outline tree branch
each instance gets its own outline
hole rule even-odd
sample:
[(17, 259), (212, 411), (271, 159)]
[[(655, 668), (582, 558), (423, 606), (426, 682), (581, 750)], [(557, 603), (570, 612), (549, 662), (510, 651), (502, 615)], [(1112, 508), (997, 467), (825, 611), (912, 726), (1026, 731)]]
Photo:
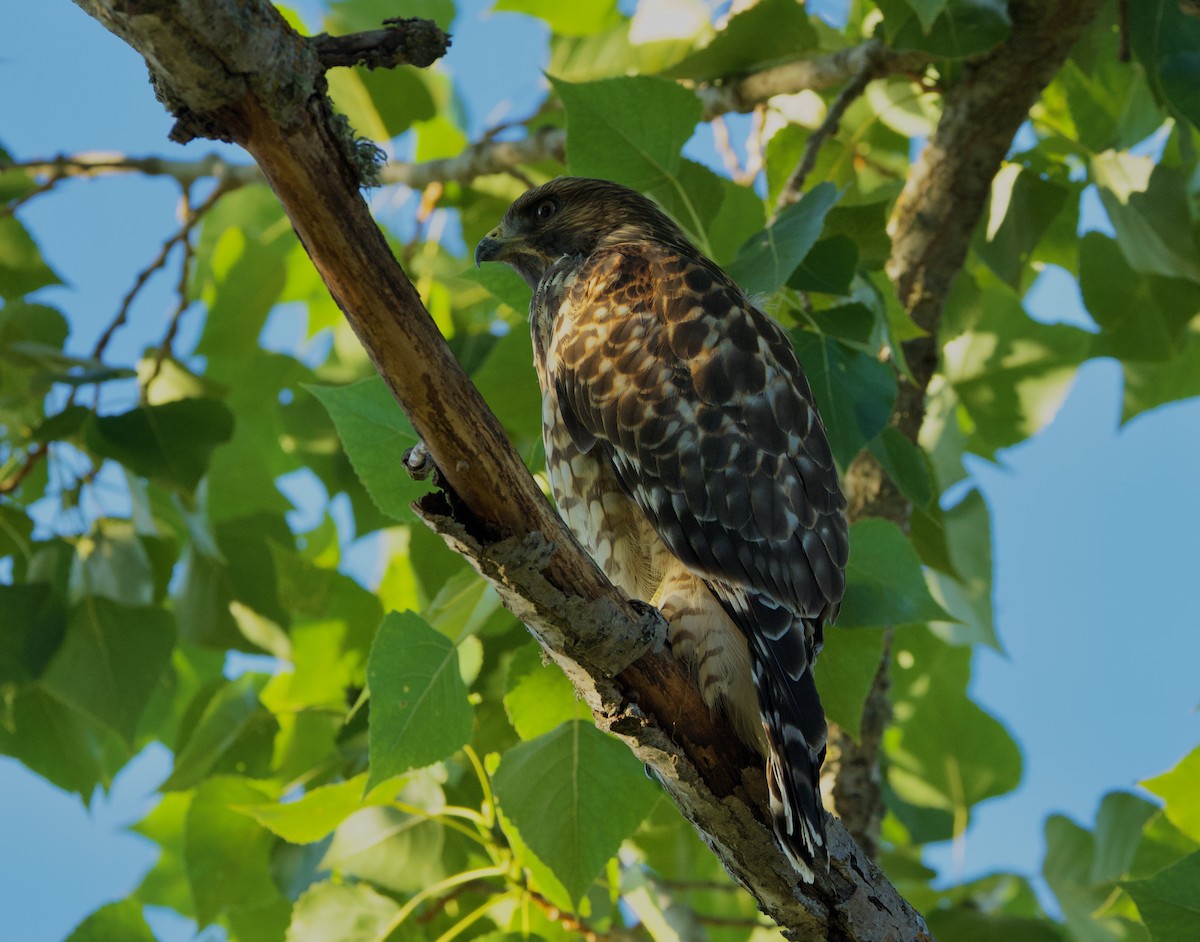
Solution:
[[(600, 725), (618, 734), (656, 774), (729, 871), (791, 936), (839, 940), (929, 939), (924, 921), (865, 856), (836, 819), (829, 824), (831, 871), (812, 886), (800, 884), (771, 835), (763, 775), (724, 722), (710, 714), (681, 664), (666, 654), (646, 652), (662, 631), (658, 618), (630, 605), (603, 577), (547, 504), (479, 395), (459, 367), (371, 218), (361, 195), (353, 154), (328, 105), (317, 55), (264, 0), (76, 0), (80, 5), (145, 56), (162, 99), (179, 119), (175, 139), (201, 134), (240, 143), (253, 155), (334, 297), (445, 476), (446, 489), (421, 501), (418, 513), (495, 584), (506, 604), (531, 627), (588, 701)], [(994, 135), (972, 107), (948, 108), (930, 151), (945, 148), (960, 135), (1003, 136), (998, 155), (989, 147), (979, 162), (962, 146), (956, 154), (982, 195), (963, 206), (947, 181), (957, 179), (952, 158), (944, 175), (924, 173), (921, 188), (908, 187), (899, 207), (891, 273), (919, 324), (933, 327), (1004, 148), (1041, 85), (1028, 79), (1028, 49), (1014, 69), (971, 69), (955, 92), (964, 102), (1002, 101), (1003, 128)], [(781, 91), (782, 70), (808, 69), (806, 88), (836, 72), (835, 85), (860, 72), (862, 51), (846, 50), (831, 57), (783, 66), (701, 93), (709, 115), (740, 109)], [(1012, 4), (1021, 14), (1015, 34), (1053, 62), (1031, 71), (1048, 79), (1072, 41), (1067, 0), (1053, 7), (1062, 22), (1051, 23), (1029, 2)], [(561, 134), (547, 131), (524, 142), (487, 146), (516, 147), (525, 163), (537, 147), (561, 147)], [(934, 250), (950, 230), (962, 237), (945, 264)], [(481, 149), (471, 173), (500, 169)], [(443, 163), (438, 176), (409, 185), (454, 178)], [(884, 58), (894, 66), (903, 57), (890, 52)], [(954, 207), (954, 226), (941, 219)], [(1078, 4), (1093, 11), (1099, 0)]]
[(384, 20), (384, 29), (338, 36), (322, 34), (311, 37), (310, 41), (316, 50), (323, 69), (361, 65), (369, 69), (409, 65), (426, 68), (445, 54), (450, 45), (450, 37), (430, 21), (416, 18), (394, 18)]
[[(722, 83), (703, 86), (695, 90), (703, 105), (703, 120), (710, 120), (730, 112), (748, 112), (775, 96), (836, 87), (864, 74), (868, 81), (890, 73), (916, 71), (928, 65), (929, 57), (923, 53), (895, 52), (873, 40), (845, 50), (773, 66)], [(380, 183), (401, 184), (417, 190), (438, 182), (468, 183), (480, 176), (507, 172), (519, 166), (549, 160), (565, 160), (565, 133), (561, 127), (547, 126), (533, 130), (523, 139), (513, 141), (481, 140), (454, 157), (415, 163), (391, 162), (381, 168)], [(185, 185), (205, 176), (218, 175), (231, 182), (262, 182), (261, 170), (255, 165), (231, 165), (215, 154), (198, 160), (170, 160), (154, 157), (128, 157), (104, 153), (85, 153), (0, 165), (0, 169), (22, 169), (35, 176), (58, 178), (135, 172), (150, 175), (169, 175)], [(323, 50), (329, 38), (313, 37), (321, 67), (333, 64)], [(89, 0), (75, 0), (87, 8)]]

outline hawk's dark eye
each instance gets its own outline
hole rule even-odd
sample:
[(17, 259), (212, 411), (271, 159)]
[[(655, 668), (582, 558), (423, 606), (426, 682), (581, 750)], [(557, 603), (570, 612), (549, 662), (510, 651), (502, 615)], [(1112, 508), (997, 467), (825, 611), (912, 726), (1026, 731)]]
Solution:
[(535, 217), (540, 221), (544, 221), (548, 219), (556, 213), (559, 207), (558, 202), (553, 199), (546, 199), (537, 205), (534, 211)]

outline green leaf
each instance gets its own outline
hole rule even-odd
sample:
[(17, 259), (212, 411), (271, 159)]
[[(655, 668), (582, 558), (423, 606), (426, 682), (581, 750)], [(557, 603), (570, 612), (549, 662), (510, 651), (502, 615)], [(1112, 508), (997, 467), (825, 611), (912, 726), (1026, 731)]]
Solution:
[[(748, 235), (746, 223), (755, 220), (754, 212), (739, 221), (743, 225), (732, 224), (733, 232), (719, 232), (717, 220), (729, 190), (724, 179), (705, 166), (685, 157), (681, 162), (677, 173), (645, 191), (679, 222), (706, 254), (716, 255), (711, 239), (716, 239), (723, 250), (729, 239), (740, 231)], [(740, 201), (739, 205), (745, 206), (748, 201)]]
[(230, 438), (233, 430), (233, 415), (223, 403), (210, 399), (185, 399), (154, 406), (142, 406), (121, 414), (101, 417), (94, 416), (85, 424), (84, 437), (87, 447), (98, 456), (117, 461), (136, 474), (190, 491), (194, 490), (207, 468), (213, 449)]
[(546, 734), (507, 750), (494, 776), (493, 786), (500, 805), (527, 845), (564, 885), (573, 900), (579, 900), (611, 856), (647, 815), (659, 791), (646, 777), (639, 763), (624, 745), (600, 732), (587, 720), (573, 720)]
[(172, 773), (159, 789), (164, 792), (189, 788), (203, 780), (242, 734), (249, 729), (257, 716), (263, 712), (259, 694), (267, 679), (263, 675), (246, 674), (224, 684), (205, 706), (193, 730), (176, 755)]
[(981, 259), (1004, 281), (1018, 291), (1033, 278), (1030, 262), (1036, 248), (1057, 216), (1068, 206), (1069, 188), (1017, 164), (1005, 164), (993, 180), (985, 226), (978, 228), (975, 247)]
[(6, 300), (15, 299), (47, 286), (61, 284), (60, 278), (43, 260), (38, 246), (18, 219), (11, 213), (0, 214), (0, 296)]
[(271, 875), (270, 857), (275, 838), (251, 818), (234, 810), (236, 806), (262, 802), (268, 795), (244, 779), (223, 776), (206, 780), (199, 785), (187, 813), (185, 828), (184, 853), (187, 874), (195, 905), (197, 922), (203, 927), (222, 915), (236, 910), (264, 906), (277, 900), (280, 895)]
[(125, 899), (105, 905), (91, 914), (72, 931), (65, 942), (155, 942), (155, 938), (144, 918), (141, 904), (132, 899)]
[(926, 570), (926, 580), (933, 598), (953, 617), (953, 621), (935, 622), (932, 626), (940, 636), (956, 644), (985, 644), (1000, 652), (1001, 646), (996, 635), (992, 603), (993, 585), (993, 567), (990, 512), (979, 490), (973, 489), (952, 508), (941, 514), (942, 527), (953, 575), (931, 569)]
[(935, 494), (935, 488), (929, 463), (924, 453), (896, 428), (887, 426), (870, 445), (870, 451), (902, 493), (918, 508), (929, 509)]
[(931, 11), (930, 5), (924, 4), (923, 15), (919, 17), (915, 5), (908, 0), (880, 0), (878, 5), (884, 14), (884, 31), (890, 45), (898, 49), (914, 49), (945, 57), (960, 58), (986, 51), (1004, 41), (1012, 30), (1006, 5), (1002, 0), (945, 0), (940, 14), (930, 24), (926, 18)]
[(1200, 745), (1169, 771), (1141, 783), (1146, 788), (1166, 802), (1165, 814), (1172, 824), (1193, 840), (1200, 842), (1200, 799), (1196, 786), (1200, 779)]
[(131, 826), (130, 830), (157, 844), (159, 849), (158, 859), (153, 868), (147, 872), (135, 892), (137, 900), (146, 905), (170, 907), (185, 916), (194, 917), (194, 910), (184, 862), (184, 834), (187, 812), (193, 797), (192, 792), (163, 794), (151, 811), (139, 822)]
[(1158, 96), (1166, 101), (1196, 127), (1200, 127), (1200, 59), (1195, 52), (1200, 46), (1200, 23), (1194, 15), (1188, 15), (1176, 0), (1143, 0), (1131, 5), (1128, 12), (1130, 45), (1146, 71), (1147, 77)]
[(4, 722), (0, 722), (0, 753), (16, 758), (31, 770), (64, 790), (79, 794), (85, 802), (89, 801), (96, 785), (109, 785), (116, 773), (130, 757), (129, 749), (112, 733), (37, 685), (33, 685), (18, 693), (5, 707)]
[(377, 792), (364, 796), (367, 775), (361, 774), (345, 782), (314, 788), (295, 801), (246, 805), (236, 809), (251, 816), (260, 824), (285, 840), (295, 844), (306, 844), (318, 841), (329, 835), (349, 817), (364, 808), (389, 803), (390, 797)]
[[(945, 372), (974, 424), (966, 444), (968, 450), (987, 458), (999, 450), (1029, 437), (1050, 421), (1065, 398), (1078, 366), (1087, 357), (1093, 336), (1068, 324), (1039, 324), (1027, 316), (1013, 290), (988, 276), (974, 283), (964, 273), (956, 287), (943, 325)], [(938, 470), (944, 487), (949, 483)]]
[(455, 17), (456, 7), (454, 0), (337, 0), (329, 5), (327, 24), (332, 34), (367, 31), (377, 29), (382, 21), (389, 17), (415, 17), (432, 20), (443, 30), (450, 30)]
[(517, 439), (519, 449), (523, 451), (533, 443), (540, 442), (542, 402), (541, 392), (533, 365), (532, 336), (522, 325), (511, 330), (496, 342), (484, 363), (472, 373), (472, 380), (511, 436)]
[(896, 525), (881, 518), (867, 518), (852, 525), (850, 531), (850, 558), (846, 568), (847, 586), (837, 624), (844, 628), (870, 626), (904, 625), (934, 620), (945, 620), (950, 617), (930, 596), (921, 568), (920, 560), (908, 539)]
[(428, 483), (414, 481), (405, 470), (402, 461), (403, 452), (417, 443), (418, 437), (381, 378), (377, 375), (359, 382), (339, 387), (308, 385), (304, 386), (324, 405), (334, 423), (356, 474), (367, 490), (376, 506), (384, 513), (398, 520), (413, 520), (410, 503), (429, 490)]
[(837, 724), (855, 739), (859, 739), (863, 708), (882, 660), (884, 647), (883, 629), (870, 629), (844, 630), (835, 626), (826, 632), (826, 642), (817, 661), (815, 675), (823, 707), (829, 720)]
[[(201, 297), (209, 305), (203, 333), (195, 351), (208, 358), (206, 378), (221, 382), (229, 381), (245, 361), (260, 354), (258, 340), (268, 314), (283, 293), (286, 277), (285, 258), (292, 245), (290, 227), (277, 227), (270, 242), (252, 229), (244, 229), (239, 225), (232, 225), (221, 232), (209, 256), (208, 282), (204, 286)], [(278, 216), (278, 206), (273, 211)]]
[(1151, 158), (1109, 151), (1091, 158), (1091, 175), (1098, 185), (1100, 198), (1117, 234), (1118, 243), (1130, 267), (1141, 272), (1200, 281), (1200, 261), (1188, 208), (1189, 200), (1187, 180), (1180, 169), (1155, 163)]
[(591, 713), (579, 700), (571, 684), (556, 664), (544, 664), (540, 646), (534, 643), (524, 645), (517, 650), (507, 668), (506, 691), (503, 700), (505, 710), (512, 726), (523, 740), (531, 740), (549, 732), (565, 721), (587, 718)]
[(1155, 942), (1191, 942), (1195, 939), (1196, 929), (1200, 922), (1200, 851), (1147, 879), (1122, 883), (1123, 887), (1133, 898), (1146, 926), (1150, 931)]
[(906, 0), (907, 3), (917, 15), (925, 33), (929, 32), (934, 22), (946, 7), (947, 0)]
[(444, 759), (468, 742), (474, 717), (460, 671), (458, 653), (454, 644), (413, 612), (391, 613), (384, 619), (371, 650), (367, 671), (368, 686), (371, 692), (369, 745), (370, 759), (369, 789), (396, 775)]
[(1110, 356), (1125, 361), (1165, 361), (1179, 353), (1185, 341), (1187, 325), (1200, 311), (1200, 284), (1184, 279), (1136, 272), (1128, 265), (1117, 242), (1093, 230), (1085, 234), (1080, 245), (1079, 282), (1085, 305), (1102, 332), (1093, 345), (1092, 354), (1097, 357)]
[(1200, 843), (1192, 839), (1177, 828), (1162, 811), (1154, 815), (1144, 829), (1128, 874), (1130, 878), (1139, 879), (1151, 876), (1200, 849)]
[(761, 0), (756, 4), (733, 15), (719, 32), (702, 48), (692, 53), (665, 71), (668, 76), (700, 82), (722, 79), (752, 71), (767, 64), (795, 59), (800, 53), (817, 46), (817, 36), (809, 20), (805, 7), (792, 0)]
[(800, 362), (811, 387), (828, 434), (831, 448), (840, 467), (846, 468), (862, 448), (884, 428), (889, 420), (896, 393), (895, 375), (890, 367), (875, 357), (849, 347), (832, 338), (805, 331), (793, 331), (791, 336)]
[(412, 893), (425, 888), (446, 876), (446, 865), (442, 858), (446, 850), (446, 828), (433, 817), (446, 805), (441, 790), (432, 777), (419, 775), (407, 777), (395, 801), (423, 810), (421, 815), (405, 813), (394, 807), (367, 807), (353, 814), (337, 828), (320, 862), (319, 868), (357, 877), (397, 893)]
[(66, 631), (66, 618), (60, 601), (45, 584), (24, 584), (6, 585), (0, 584), (0, 692), (9, 685), (21, 685), (31, 682), (40, 676), (58, 649)]
[(1003, 725), (968, 698), (971, 649), (948, 645), (924, 628), (911, 628), (896, 637), (893, 676), (896, 724), (884, 733), (888, 760), (888, 784), (903, 800), (914, 806), (947, 812), (960, 832), (968, 824), (970, 809), (983, 800), (1009, 792), (1020, 783), (1022, 763), (1021, 751)]
[(968, 904), (930, 911), (928, 915), (929, 930), (942, 942), (1012, 942), (1017, 939), (1023, 942), (1062, 942), (1064, 936), (1057, 924), (1048, 918), (1003, 915), (982, 911), (974, 905)]
[(853, 240), (844, 235), (837, 235), (816, 242), (788, 279), (787, 284), (792, 289), (838, 295), (847, 295), (858, 264), (858, 249)]
[(587, 36), (616, 25), (622, 20), (615, 0), (595, 0), (585, 3), (563, 3), (558, 0), (496, 0), (492, 9), (497, 12), (518, 12), (539, 18), (546, 22), (554, 33), (566, 36)]
[(71, 614), (63, 643), (40, 681), (43, 687), (61, 700), (106, 725), (132, 748), (139, 720), (162, 675), (174, 646), (175, 632), (171, 617), (161, 609), (128, 607), (97, 597), (75, 607)]
[(1191, 330), (1186, 333), (1181, 354), (1167, 363), (1123, 363), (1124, 390), (1121, 422), (1128, 422), (1140, 414), (1169, 403), (1200, 395), (1200, 331)]
[(1090, 832), (1064, 816), (1054, 814), (1046, 822), (1046, 853), (1043, 866), (1044, 877), (1058, 899), (1068, 927), (1074, 937), (1099, 942), (1129, 938), (1122, 922), (1107, 911), (1112, 899), (1114, 881), (1127, 873), (1132, 865), (1146, 823), (1158, 814), (1154, 805), (1132, 794), (1115, 792), (1105, 796), (1098, 812), (1094, 831)]
[(78, 541), (76, 554), (73, 559), (70, 580), (71, 601), (79, 602), (95, 595), (128, 606), (148, 606), (155, 600), (155, 576), (148, 553), (129, 521), (100, 519), (94, 523), (91, 535)]
[(712, 259), (723, 265), (731, 261), (740, 247), (756, 232), (763, 227), (765, 220), (763, 201), (751, 187), (740, 185), (724, 177), (718, 177), (724, 196), (715, 215), (708, 224), (707, 240)]
[(681, 152), (701, 117), (701, 105), (695, 94), (670, 80), (648, 77), (616, 78), (584, 83), (574, 83), (551, 77), (551, 83), (565, 106), (569, 170), (574, 175), (595, 177), (617, 181), (638, 190), (649, 190), (670, 182), (678, 176), (682, 159)]
[(378, 942), (400, 909), (392, 899), (375, 892), (367, 884), (322, 882), (312, 886), (303, 893), (296, 902), (285, 942)]
[(726, 270), (748, 293), (772, 294), (786, 283), (817, 241), (826, 215), (840, 196), (835, 186), (822, 182), (805, 193), (799, 201), (787, 207), (774, 222), (745, 242)]
[(327, 73), (331, 96), (340, 113), (344, 113), (358, 133), (379, 141), (385, 141), (398, 136), (410, 128), (414, 122), (432, 119), (437, 115), (437, 105), (420, 71), (412, 67), (400, 66), (393, 69), (336, 69)]

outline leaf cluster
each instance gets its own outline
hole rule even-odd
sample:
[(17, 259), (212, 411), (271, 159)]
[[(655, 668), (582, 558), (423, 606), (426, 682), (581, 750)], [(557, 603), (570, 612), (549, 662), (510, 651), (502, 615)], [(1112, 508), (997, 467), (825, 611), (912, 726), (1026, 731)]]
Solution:
[[(584, 933), (735, 940), (762, 934), (753, 900), (733, 884), (625, 748), (592, 726), (588, 709), (484, 581), (417, 522), (409, 506), (428, 486), (408, 479), (399, 458), (416, 435), (361, 351), (270, 193), (251, 185), (223, 195), (189, 237), (181, 300), (201, 324), (190, 346), (148, 336), (144, 355), (127, 362), (72, 353), (84, 314), (42, 300), (61, 279), (15, 211), (0, 215), (0, 751), (86, 801), (152, 742), (175, 756), (157, 805), (134, 829), (162, 850), (131, 898), (98, 909), (71, 939), (153, 939), (141, 907), (162, 906), (242, 942), (535, 937), (551, 941)], [(963, 836), (976, 806), (1019, 785), (1022, 754), (1001, 721), (970, 699), (972, 647), (1001, 648), (993, 626), (990, 512), (962, 466), (966, 454), (993, 460), (1046, 425), (1084, 361), (1115, 357), (1125, 373), (1124, 419), (1200, 392), (1200, 254), (1196, 250), (1200, 24), (1168, 0), (1129, 4), (1130, 65), (1118, 62), (1114, 4), (1098, 18), (1040, 101), (998, 177), (936, 339), (941, 353), (918, 443), (892, 425), (906, 341), (921, 335), (898, 304), (883, 269), (891, 248), (886, 223), (912, 160), (911, 139), (935, 128), (944, 91), (963, 79), (963, 60), (1003, 43), (1012, 25), (999, 0), (856, 1), (836, 29), (789, 0), (763, 0), (723, 21), (662, 15), (668, 5), (499, 0), (494, 14), (538, 17), (549, 34), (546, 102), (519, 127), (565, 126), (568, 160), (523, 166), (517, 174), (438, 184), (415, 213), (379, 214), (428, 310), (536, 475), (541, 473), (540, 404), (524, 313), (529, 293), (514, 275), (469, 268), (470, 247), (526, 186), (565, 172), (614, 179), (653, 196), (790, 331), (844, 471), (869, 454), (912, 505), (910, 527), (869, 516), (854, 523), (846, 602), (819, 663), (818, 680), (830, 718), (855, 738), (889, 632), (894, 720), (884, 735), (884, 868), (942, 939), (1193, 939), (1200, 909), (1200, 799), (1196, 753), (1148, 786), (1165, 804), (1114, 792), (1090, 829), (1058, 816), (1047, 821), (1044, 875), (1062, 918), (1046, 914), (1026, 877), (1007, 873), (948, 887), (920, 862), (923, 846)], [(820, 152), (808, 192), (776, 216), (778, 196), (832, 97), (809, 92), (772, 99), (747, 142), (763, 169), (740, 182), (687, 155), (708, 131), (692, 83), (732, 78), (800, 57), (845, 49), (869, 37), (933, 57), (926, 73), (876, 81)], [(448, 70), (334, 71), (329, 94), (361, 135), (400, 140), (417, 161), (456, 156), (468, 142), (466, 108)], [(454, 23), (453, 0), (340, 0), (329, 5), (324, 30), (364, 29), (401, 13)], [(1035, 321), (1024, 298), (1048, 265), (1077, 278), (1092, 327)], [(38, 186), (19, 168), (0, 173), (0, 194), (14, 211)], [(1082, 199), (1096, 193), (1112, 227), (1079, 235)]]

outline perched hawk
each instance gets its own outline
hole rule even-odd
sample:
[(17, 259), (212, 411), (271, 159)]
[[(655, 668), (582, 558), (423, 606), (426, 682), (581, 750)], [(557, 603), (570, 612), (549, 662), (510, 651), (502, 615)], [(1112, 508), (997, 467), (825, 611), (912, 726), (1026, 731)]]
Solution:
[(548, 477), (564, 521), (614, 583), (630, 596), (662, 608), (672, 651), (692, 664), (706, 703), (725, 708), (743, 740), (764, 754), (775, 828), (784, 850), (805, 880), (812, 882), (812, 865), (829, 866), (817, 773), (825, 754), (826, 726), (812, 671), (826, 622), (837, 616), (849, 546), (844, 503), (823, 425), (787, 335), (651, 201), (627, 187), (595, 179), (559, 178), (523, 194), (476, 249), (475, 262), (500, 261), (512, 266), (534, 290), (530, 313), (536, 367), (543, 395), (543, 425)]

